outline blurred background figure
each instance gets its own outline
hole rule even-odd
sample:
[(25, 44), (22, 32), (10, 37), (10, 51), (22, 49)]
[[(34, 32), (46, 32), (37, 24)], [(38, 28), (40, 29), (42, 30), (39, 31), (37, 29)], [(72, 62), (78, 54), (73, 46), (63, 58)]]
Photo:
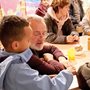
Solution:
[[(77, 33), (75, 30), (75, 29), (70, 19), (69, 14), (69, 7), (70, 1), (68, 0), (53, 0), (51, 6), (50, 8), (49, 6), (47, 13), (44, 18), (47, 26), (48, 31), (48, 35), (47, 36), (46, 41), (50, 43), (56, 43), (60, 44), (61, 42), (61, 44), (66, 43), (75, 43), (73, 42), (78, 41), (78, 36), (76, 35)], [(74, 35), (71, 35), (72, 34)]]
[(41, 0), (41, 1), (35, 13), (38, 15), (43, 17), (43, 15), (44, 17), (46, 13), (49, 6), (51, 2), (50, 0)]
[(22, 17), (26, 17), (26, 1), (25, 0), (21, 0), (19, 1), (20, 7), (20, 12)]
[(0, 20), (1, 20), (3, 15), (2, 15), (1, 4), (0, 6)]
[(1, 3), (0, 6), (0, 21), (4, 15), (4, 11), (2, 7), (1, 8)]
[(83, 27), (84, 31), (85, 36), (86, 35), (90, 35), (90, 7), (89, 7), (86, 12), (85, 15), (80, 23), (80, 25)]
[(82, 19), (84, 15), (83, 5), (82, 7), (83, 2), (80, 0), (70, 0), (70, 13), (69, 11), (71, 19), (74, 26), (76, 27)]

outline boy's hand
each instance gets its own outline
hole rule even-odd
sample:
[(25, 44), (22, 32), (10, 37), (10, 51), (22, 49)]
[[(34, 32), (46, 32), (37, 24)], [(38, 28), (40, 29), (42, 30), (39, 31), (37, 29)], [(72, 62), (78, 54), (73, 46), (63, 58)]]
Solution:
[(71, 62), (65, 59), (65, 57), (59, 57), (59, 62), (63, 64), (66, 68), (66, 69), (72, 73), (74, 75), (76, 75), (76, 69), (72, 64)]
[(59, 57), (59, 62), (63, 64), (66, 68), (72, 66), (73, 66), (70, 61), (66, 60), (66, 58), (64, 57)]
[(74, 67), (68, 67), (66, 70), (70, 71), (73, 75), (76, 75), (76, 68)]

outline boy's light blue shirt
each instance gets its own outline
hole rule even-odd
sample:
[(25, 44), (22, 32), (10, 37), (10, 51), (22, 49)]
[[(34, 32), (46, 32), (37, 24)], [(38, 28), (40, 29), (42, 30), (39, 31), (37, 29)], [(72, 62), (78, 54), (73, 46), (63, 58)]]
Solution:
[(51, 79), (49, 76), (45, 75), (39, 75), (38, 71), (31, 69), (29, 65), (26, 62), (31, 58), (32, 54), (31, 50), (29, 49), (28, 49), (22, 53), (18, 54), (13, 53), (9, 53), (1, 51), (0, 54), (0, 56), (4, 56), (11, 55), (1, 63), (0, 64), (0, 71), (1, 69), (0, 76), (0, 90), (1, 90), (2, 87), (5, 87), (2, 89), (7, 90), (68, 90), (68, 89), (71, 84), (73, 77), (71, 73), (65, 70), (61, 71), (57, 76)]

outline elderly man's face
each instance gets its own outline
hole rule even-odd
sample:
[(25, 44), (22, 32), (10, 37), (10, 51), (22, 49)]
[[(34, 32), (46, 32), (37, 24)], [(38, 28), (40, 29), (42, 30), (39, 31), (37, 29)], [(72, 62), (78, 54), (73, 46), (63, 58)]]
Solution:
[(36, 50), (40, 50), (44, 47), (43, 46), (46, 36), (46, 34), (47, 32), (45, 23), (41, 22), (39, 22), (33, 21), (31, 25), (33, 33), (32, 35), (31, 42), (31, 48)]

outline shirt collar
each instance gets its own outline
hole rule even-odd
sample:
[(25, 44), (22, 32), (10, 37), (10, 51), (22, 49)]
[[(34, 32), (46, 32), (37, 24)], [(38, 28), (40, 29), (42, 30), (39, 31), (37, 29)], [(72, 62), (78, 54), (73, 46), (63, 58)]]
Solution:
[(32, 52), (31, 49), (28, 49), (26, 50), (22, 53), (19, 54), (22, 58), (23, 59), (27, 62), (31, 57), (32, 56)]
[(11, 56), (16, 55), (14, 56), (19, 57), (26, 62), (29, 60), (30, 60), (30, 59), (33, 54), (31, 50), (31, 48), (30, 50), (29, 48), (24, 51), (25, 52), (19, 53), (11, 53), (4, 51), (2, 51), (2, 56), (8, 56), (13, 55)]

